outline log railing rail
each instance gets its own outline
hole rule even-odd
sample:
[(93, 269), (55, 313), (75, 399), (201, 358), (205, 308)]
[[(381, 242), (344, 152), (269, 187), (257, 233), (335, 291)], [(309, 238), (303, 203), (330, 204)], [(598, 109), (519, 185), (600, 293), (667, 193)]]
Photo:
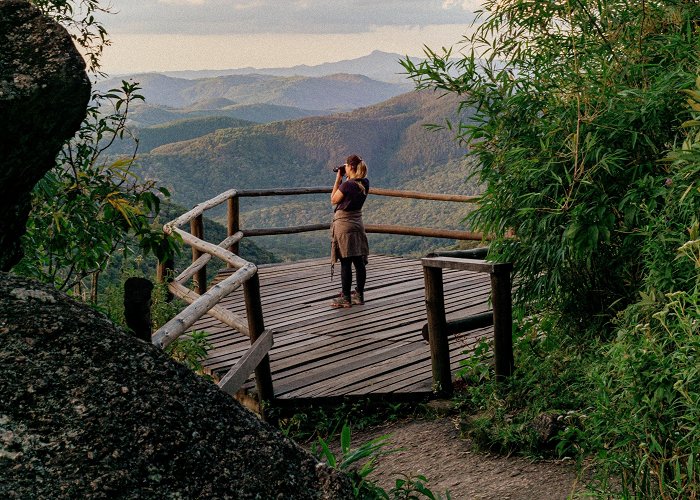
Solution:
[[(444, 396), (452, 395), (453, 387), (450, 368), (450, 355), (448, 341), (448, 335), (488, 326), (494, 324), (494, 355), (496, 380), (501, 380), (511, 375), (514, 369), (512, 338), (512, 312), (511, 279), (512, 264), (487, 262), (483, 260), (450, 256), (430, 256), (421, 259), (424, 273), (428, 339), (431, 353), (434, 391)], [(490, 274), (492, 311), (447, 322), (445, 309), (442, 269), (452, 269)]]
[[(187, 307), (153, 334), (152, 343), (160, 347), (165, 347), (178, 338), (201, 317), (207, 313), (249, 337), (251, 341), (251, 347), (241, 359), (219, 380), (218, 387), (230, 394), (235, 394), (253, 370), (260, 400), (273, 401), (274, 395), (268, 354), (273, 342), (273, 332), (265, 329), (260, 299), (259, 280), (255, 264), (247, 261), (227, 249), (237, 243), (244, 236), (239, 230), (217, 245), (205, 241), (203, 231), (203, 212), (227, 201), (236, 194), (235, 190), (231, 190), (197, 206), (164, 226), (164, 232), (177, 234), (193, 249), (193, 263), (167, 285), (171, 293), (189, 303)], [(236, 271), (228, 277), (207, 290), (206, 277), (206, 265), (213, 256), (219, 258)], [(246, 301), (247, 321), (235, 314), (218, 306), (218, 302), (242, 285)], [(191, 290), (182, 284), (191, 278), (195, 278), (195, 290)], [(189, 222), (192, 232), (188, 233), (178, 227)], [(161, 268), (157, 275), (166, 276), (169, 271)]]
[[(268, 352), (273, 344), (273, 331), (265, 329), (260, 296), (259, 280), (255, 264), (239, 257), (239, 243), (244, 236), (280, 235), (330, 229), (330, 223), (281, 228), (259, 228), (241, 229), (239, 198), (284, 195), (331, 194), (331, 187), (303, 187), (299, 188), (229, 190), (197, 205), (189, 211), (164, 225), (164, 233), (179, 235), (184, 243), (192, 248), (192, 265), (173, 278), (172, 262), (159, 263), (158, 276), (160, 280), (169, 280), (168, 291), (188, 303), (187, 307), (153, 334), (151, 343), (164, 348), (182, 335), (203, 315), (208, 314), (251, 338), (251, 348), (222, 378), (217, 385), (228, 394), (235, 394), (253, 370), (260, 400), (272, 401), (274, 396)], [(475, 232), (394, 225), (368, 224), (364, 226), (368, 233), (384, 233), (481, 241), (484, 235)], [(228, 237), (217, 245), (205, 240), (203, 218), (205, 212), (225, 203), (227, 207), (227, 227)], [(454, 202), (473, 203), (479, 201), (476, 196), (427, 193), (377, 188), (371, 188), (371, 195)], [(244, 290), (247, 320), (217, 305), (222, 299), (241, 286)], [(219, 259), (235, 272), (209, 289), (206, 280), (206, 266), (213, 256)], [(184, 285), (189, 279), (193, 279), (194, 291)], [(189, 223), (190, 233), (179, 227)]]

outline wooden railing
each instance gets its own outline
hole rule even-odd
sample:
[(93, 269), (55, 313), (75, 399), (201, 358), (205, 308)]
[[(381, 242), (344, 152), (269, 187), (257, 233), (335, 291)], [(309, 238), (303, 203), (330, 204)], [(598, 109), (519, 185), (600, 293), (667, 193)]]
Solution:
[[(494, 358), (496, 380), (501, 381), (512, 374), (514, 367), (512, 340), (512, 313), (511, 280), (512, 264), (487, 262), (467, 251), (460, 255), (456, 252), (451, 255), (434, 255), (421, 259), (424, 273), (427, 320), (427, 335), (430, 346), (432, 365), (434, 391), (443, 396), (451, 395), (453, 388), (450, 366), (450, 354), (448, 340), (449, 335), (494, 325)], [(445, 310), (442, 269), (452, 269), (490, 274), (492, 311), (447, 322)]]
[[(261, 400), (272, 400), (274, 396), (268, 353), (273, 343), (273, 334), (271, 330), (265, 330), (260, 297), (259, 280), (256, 266), (230, 251), (230, 247), (238, 242), (244, 236), (240, 231), (230, 235), (217, 246), (203, 240), (203, 212), (215, 207), (235, 196), (233, 189), (201, 204), (164, 226), (165, 233), (177, 233), (193, 250), (193, 263), (168, 284), (170, 292), (189, 303), (187, 307), (153, 334), (152, 341), (156, 346), (165, 347), (175, 340), (205, 314), (209, 314), (250, 338), (251, 348), (227, 373), (218, 383), (219, 388), (230, 394), (235, 394), (251, 373), (254, 370), (257, 388)], [(206, 289), (206, 265), (213, 256), (219, 258), (236, 271), (210, 289)], [(246, 305), (247, 320), (217, 305), (219, 301), (243, 285)], [(182, 284), (194, 277), (197, 286), (192, 291)], [(189, 222), (191, 226), (191, 234), (178, 227)], [(157, 275), (166, 276), (171, 272), (161, 268)]]
[[(244, 236), (254, 236), (291, 234), (330, 229), (330, 223), (280, 228), (261, 228), (241, 229), (240, 224), (240, 198), (285, 195), (331, 194), (331, 187), (305, 187), (297, 188), (246, 190), (230, 190), (200, 204), (164, 226), (164, 231), (169, 234), (178, 234), (186, 244), (192, 248), (192, 264), (169, 282), (168, 286), (171, 293), (189, 303), (187, 307), (153, 334), (152, 341), (156, 346), (165, 347), (184, 333), (203, 315), (208, 314), (251, 338), (251, 348), (218, 383), (220, 388), (230, 394), (235, 394), (254, 370), (259, 397), (261, 401), (274, 399), (274, 395), (268, 353), (273, 343), (273, 331), (265, 329), (260, 296), (259, 280), (255, 264), (239, 257), (239, 243)], [(483, 240), (482, 234), (464, 231), (394, 225), (366, 224), (365, 228), (368, 233), (382, 233), (445, 238), (464, 240)], [(205, 240), (203, 218), (205, 211), (227, 203), (227, 227), (228, 237), (218, 244), (209, 243)], [(371, 188), (371, 195), (467, 203), (477, 202), (478, 197), (472, 196), (437, 194), (375, 188)], [(220, 259), (230, 268), (237, 269), (230, 276), (208, 289), (206, 267), (212, 256)], [(222, 299), (243, 285), (247, 320), (217, 305)], [(158, 271), (159, 280), (175, 274), (170, 263), (161, 262)], [(194, 289), (187, 288), (184, 283), (193, 279)], [(179, 227), (189, 223), (191, 232), (184, 231)]]

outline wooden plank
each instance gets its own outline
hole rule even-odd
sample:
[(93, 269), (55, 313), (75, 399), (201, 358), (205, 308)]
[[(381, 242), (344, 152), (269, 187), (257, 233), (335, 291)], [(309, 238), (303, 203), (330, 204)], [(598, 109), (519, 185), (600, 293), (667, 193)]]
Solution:
[(446, 268), (469, 271), (488, 273), (493, 273), (496, 268), (504, 266), (513, 266), (510, 264), (502, 264), (473, 259), (465, 259), (453, 257), (432, 257), (421, 259), (423, 266), (434, 268)]
[[(334, 310), (327, 305), (340, 287), (339, 278), (331, 283), (328, 258), (260, 266), (259, 271), (261, 301), (266, 327), (275, 330), (275, 341), (269, 352), (271, 373), (276, 399), (320, 398), (398, 393), (424, 395), (430, 392), (432, 383), (429, 347), (422, 339), (420, 331), (426, 319), (422, 261), (382, 255), (371, 255), (366, 290), (366, 304), (348, 309)], [(488, 274), (442, 268), (446, 315), (449, 319), (489, 311), (490, 281)], [(214, 346), (203, 365), (217, 373), (225, 373), (239, 361), (248, 348), (245, 337), (233, 332), (223, 333), (227, 327), (215, 319), (202, 318), (194, 327), (215, 331), (210, 338)], [(450, 370), (456, 370), (483, 333), (492, 336), (492, 327), (449, 338)], [(246, 317), (242, 290), (237, 289), (220, 302), (219, 306)], [(213, 283), (231, 275), (232, 270), (222, 270)], [(253, 389), (253, 376), (242, 383), (244, 388)]]
[[(368, 333), (377, 331), (377, 327), (373, 326), (378, 322), (391, 322), (395, 328), (409, 321), (414, 321), (413, 331), (417, 339), (421, 325), (420, 322), (425, 320), (425, 312), (423, 306), (419, 304), (415, 307), (415, 311), (406, 312), (393, 308), (393, 315), (388, 316), (382, 311), (375, 317), (365, 315), (369, 307), (365, 306), (361, 317), (358, 314), (350, 315), (345, 319), (357, 319), (362, 322), (363, 332)], [(481, 299), (481, 304), (468, 300), (459, 302), (453, 305), (452, 301), (448, 302), (448, 312), (451, 313), (452, 307), (457, 308), (465, 314), (471, 314), (473, 309), (475, 312), (483, 303), (485, 306), (485, 299)], [(328, 324), (320, 322), (315, 325), (311, 330), (305, 328), (304, 333), (307, 337), (311, 334), (328, 330)], [(278, 329), (278, 339), (281, 338), (284, 331), (279, 323), (276, 323), (274, 327)], [(282, 343), (278, 342), (276, 344), (278, 352)], [(332, 316), (333, 311), (323, 310)], [(356, 326), (349, 322), (349, 328)], [(395, 320), (395, 318), (401, 318), (401, 321)], [(464, 296), (460, 294), (460, 299)], [(343, 330), (338, 333), (342, 334)]]
[(261, 336), (257, 338), (247, 351), (217, 384), (219, 388), (228, 394), (233, 395), (236, 393), (261, 361), (268, 353), (273, 344), (273, 330), (265, 330)]

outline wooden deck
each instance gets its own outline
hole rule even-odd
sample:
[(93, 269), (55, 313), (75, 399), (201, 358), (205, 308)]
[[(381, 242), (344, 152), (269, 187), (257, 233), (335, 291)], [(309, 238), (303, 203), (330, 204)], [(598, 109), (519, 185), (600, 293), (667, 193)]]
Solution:
[[(429, 344), (420, 335), (426, 320), (423, 271), (420, 261), (380, 255), (370, 255), (364, 305), (345, 309), (331, 309), (328, 303), (340, 292), (339, 264), (331, 283), (329, 258), (264, 266), (259, 269), (261, 297), (266, 328), (274, 329), (274, 344), (270, 352), (270, 358), (275, 396), (281, 400), (328, 399), (347, 397), (375, 397), (398, 400), (430, 397), (432, 378)], [(444, 270), (445, 305), (449, 320), (489, 310), (490, 281), (488, 275), (462, 271)], [(212, 346), (204, 365), (220, 377), (235, 363), (250, 345), (249, 339), (209, 316), (204, 316), (192, 329), (209, 331)], [(451, 367), (454, 372), (481, 338), (493, 336), (493, 326), (450, 338)], [(239, 288), (219, 305), (245, 316), (243, 292)], [(222, 269), (217, 279), (224, 277), (232, 271)], [(245, 387), (254, 388), (250, 380)]]

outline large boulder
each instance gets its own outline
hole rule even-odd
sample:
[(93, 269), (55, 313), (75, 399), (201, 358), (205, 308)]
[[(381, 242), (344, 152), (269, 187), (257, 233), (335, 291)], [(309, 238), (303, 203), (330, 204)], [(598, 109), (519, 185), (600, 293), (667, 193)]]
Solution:
[(0, 272), (0, 467), (0, 498), (229, 498), (340, 499), (353, 497), (349, 479), (322, 465), (304, 450), (207, 381), (178, 364), (149, 343), (136, 339), (113, 325), (105, 316), (47, 286)]
[(8, 270), (21, 259), (20, 238), (24, 233), (30, 206), (30, 191), (41, 177), (55, 165), (55, 158), (63, 143), (75, 134), (85, 116), (90, 96), (90, 82), (86, 74), (84, 61), (64, 28), (41, 14), (37, 8), (23, 0), (1, 0), (0, 5), (0, 159), (0, 269)]

